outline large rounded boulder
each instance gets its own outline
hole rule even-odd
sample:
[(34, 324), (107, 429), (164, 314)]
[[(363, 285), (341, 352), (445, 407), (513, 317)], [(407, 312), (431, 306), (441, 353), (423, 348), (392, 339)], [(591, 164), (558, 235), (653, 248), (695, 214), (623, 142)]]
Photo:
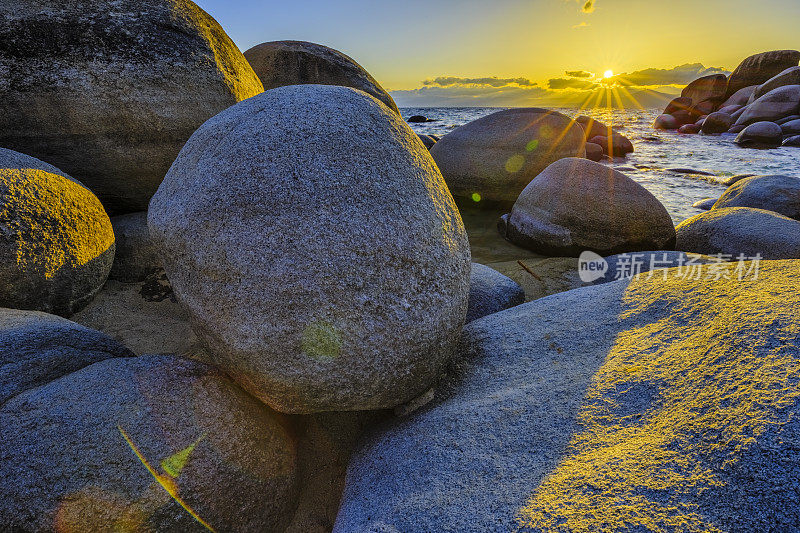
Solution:
[(772, 211), (800, 221), (800, 178), (783, 175), (767, 175), (746, 178), (730, 186), (714, 205), (714, 209), (729, 207), (748, 207)]
[(757, 99), (769, 92), (777, 88), (788, 85), (800, 85), (800, 66), (794, 66), (783, 71), (779, 74), (773, 77), (756, 88), (753, 94), (753, 98)]
[(587, 249), (604, 255), (640, 250), (670, 249), (674, 246), (675, 234), (671, 218), (665, 207), (646, 189), (620, 172), (601, 164), (578, 158), (566, 158), (551, 164), (525, 188), (515, 204), (507, 220), (506, 238), (513, 243), (542, 254), (576, 256)]
[(401, 117), (367, 94), (350, 88), (320, 85), (297, 85), (273, 89), (223, 112), (205, 124), (190, 138), (150, 204), (149, 219), (151, 234), (159, 244), (167, 275), (216, 363), (252, 393), (280, 411), (295, 413), (392, 407), (415, 398), (429, 388), (448, 359), (466, 315), (470, 270), (470, 252), (463, 223), (446, 185), (427, 150)]
[(335, 85), (350, 87), (366, 92), (385, 104), (392, 110), (399, 114), (399, 110), (393, 99), (367, 71), (353, 59), (339, 51), (322, 45), (303, 41), (275, 41), (259, 44), (244, 52), (245, 57), (263, 84), (265, 90), (288, 85), (309, 84)]
[(770, 148), (779, 146), (782, 141), (782, 128), (773, 122), (765, 121), (759, 121), (742, 128), (735, 139), (736, 144), (743, 147), (754, 148)]
[(745, 207), (724, 207), (702, 213), (681, 222), (676, 228), (676, 250), (711, 255), (723, 254), (734, 258), (793, 259), (800, 258), (800, 222), (768, 210)]
[(0, 307), (43, 311), (61, 315), (69, 315), (84, 307), (105, 283), (112, 265), (115, 251), (115, 240), (110, 220), (98, 198), (80, 183), (50, 165), (31, 157), (8, 150), (0, 150)]
[(520, 108), (497, 112), (457, 128), (444, 137), (431, 149), (431, 153), (455, 198), (511, 207), (527, 184), (551, 163), (566, 157), (585, 157), (585, 132), (581, 126), (561, 113), (537, 108)]
[(719, 103), (724, 99), (727, 87), (727, 77), (723, 74), (712, 74), (695, 80), (687, 85), (681, 92), (681, 97), (690, 98), (695, 106), (704, 102)]
[(296, 446), (285, 419), (252, 397), (219, 371), (201, 363), (172, 356), (147, 356), (104, 360), (12, 398), (0, 408), (0, 517), (3, 531), (58, 532), (89, 531), (251, 531), (282, 532), (296, 504)]
[(737, 118), (736, 124), (745, 126), (760, 121), (775, 121), (792, 115), (796, 115), (800, 109), (800, 85), (785, 85), (772, 90), (762, 96), (746, 107), (742, 114)]
[(760, 85), (789, 68), (797, 66), (800, 59), (800, 51), (792, 50), (776, 50), (753, 55), (743, 60), (729, 77), (726, 92), (726, 97), (730, 97), (743, 88)]
[(706, 134), (718, 134), (727, 132), (733, 124), (733, 118), (727, 113), (719, 111), (710, 114), (703, 122), (701, 127), (701, 131)]
[(742, 275), (735, 273), (738, 263), (714, 264), (700, 276), (675, 268), (648, 276), (564, 292), (483, 318), (465, 326), (457, 365), (441, 383), (434, 400), (410, 416), (388, 422), (365, 435), (351, 460), (334, 533), (369, 532), (523, 532), (792, 531), (800, 521), (800, 491), (798, 487), (800, 415), (798, 312), (800, 277), (800, 260), (742, 263)]
[(214, 19), (189, 0), (99, 0), (91, 2), (61, 2), (53, 0), (0, 0), (0, 72), (4, 72), (0, 92), (0, 145), (42, 158), (81, 180), (98, 195), (109, 210), (116, 213), (145, 210), (150, 199), (186, 140), (204, 121), (233, 104), (263, 91), (262, 85), (236, 46)]

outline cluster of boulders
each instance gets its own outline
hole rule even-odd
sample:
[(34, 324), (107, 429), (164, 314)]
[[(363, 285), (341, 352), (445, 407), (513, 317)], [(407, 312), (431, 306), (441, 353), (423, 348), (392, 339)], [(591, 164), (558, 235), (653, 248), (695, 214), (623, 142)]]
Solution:
[(456, 201), (461, 205), (475, 203), (490, 207), (511, 207), (528, 184), (550, 164), (565, 158), (575, 157), (598, 161), (604, 158), (623, 157), (635, 150), (631, 141), (614, 129), (589, 117), (581, 116), (573, 119), (557, 111), (537, 108), (516, 108), (493, 113), (459, 127), (433, 143), (430, 151)]
[[(330, 48), (296, 41), (263, 43), (243, 55), (214, 20), (189, 0), (105, 0), (101, 2), (0, 1), (0, 71), (7, 75), (0, 97), (0, 379), (0, 531), (477, 531), (607, 524), (668, 529), (676, 524), (768, 530), (799, 522), (794, 472), (798, 468), (796, 307), (797, 261), (774, 262), (763, 269), (765, 280), (716, 286), (675, 276), (661, 285), (630, 277), (520, 306), (528, 296), (519, 284), (490, 267), (472, 262), (467, 232), (456, 200), (481, 209), (502, 206), (500, 228), (509, 249), (564, 256), (589, 250), (605, 255), (636, 251), (662, 259), (660, 268), (716, 260), (695, 253), (760, 253), (767, 258), (800, 257), (797, 184), (781, 176), (738, 181), (705, 219), (674, 226), (664, 206), (643, 187), (597, 160), (632, 152), (630, 141), (601, 123), (537, 108), (501, 111), (457, 129), (441, 139), (414, 134), (381, 86), (352, 59)], [(666, 480), (671, 505), (663, 505), (642, 479)], [(712, 489), (745, 503), (736, 506), (709, 496)], [(687, 476), (669, 476), (679, 458)], [(730, 468), (711, 474), (722, 458)]]
[[(519, 286), (499, 274), (471, 264), (465, 228), (442, 176), (422, 142), (402, 120), (393, 101), (358, 64), (337, 51), (309, 43), (266, 43), (247, 52), (257, 73), (216, 22), (192, 2), (156, 0), (66, 4), (41, 0), (24, 4), (0, 2), (0, 70), (7, 76), (0, 88), (0, 235), (0, 487), (0, 529), (18, 531), (134, 530), (139, 531), (324, 531), (332, 528), (347, 459), (360, 432), (396, 407), (409, 411), (438, 379), (453, 353), (469, 308), (470, 320), (522, 302)], [(139, 335), (146, 352), (56, 315), (100, 324), (122, 338)], [(476, 279), (476, 295), (469, 297), (471, 277)], [(177, 327), (191, 322), (192, 336)]]
[(671, 101), (662, 114), (656, 118), (654, 125), (655, 129), (672, 130), (687, 134), (709, 134), (738, 133), (735, 142), (743, 147), (768, 148), (780, 146), (800, 146), (800, 51), (782, 50), (756, 54), (744, 60), (728, 78), (723, 74), (709, 75), (694, 81), (682, 90), (681, 96)]

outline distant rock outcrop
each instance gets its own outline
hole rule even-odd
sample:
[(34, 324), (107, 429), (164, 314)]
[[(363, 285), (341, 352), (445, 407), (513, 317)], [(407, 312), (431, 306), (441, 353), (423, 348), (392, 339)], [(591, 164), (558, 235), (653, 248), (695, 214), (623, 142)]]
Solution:
[(742, 88), (760, 85), (789, 68), (798, 66), (800, 59), (800, 51), (792, 50), (778, 50), (753, 55), (743, 60), (729, 77), (725, 97), (729, 98)]
[(800, 85), (786, 85), (777, 88), (763, 95), (747, 106), (736, 122), (737, 125), (742, 125), (746, 126), (756, 122), (765, 121), (773, 122), (785, 117), (796, 114), (800, 109)]
[[(783, 50), (758, 54), (745, 59), (727, 79), (722, 75), (705, 76), (694, 81), (685, 87), (680, 97), (673, 100), (653, 124), (654, 129), (671, 130), (677, 129), (679, 133), (697, 133), (699, 129), (705, 133), (741, 133), (751, 124), (766, 121), (781, 124), (800, 113), (800, 68), (797, 64), (800, 59), (800, 51)], [(782, 140), (771, 138), (766, 143), (760, 134), (752, 138), (740, 136), (736, 143), (744, 147), (778, 146)]]

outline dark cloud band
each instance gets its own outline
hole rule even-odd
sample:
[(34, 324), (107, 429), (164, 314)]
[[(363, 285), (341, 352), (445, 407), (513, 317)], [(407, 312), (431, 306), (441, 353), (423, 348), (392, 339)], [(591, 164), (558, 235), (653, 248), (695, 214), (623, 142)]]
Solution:
[(444, 76), (431, 79), (427, 79), (422, 82), (423, 85), (428, 86), (450, 87), (451, 86), (470, 86), (501, 87), (513, 85), (523, 87), (533, 87), (539, 84), (526, 78), (521, 77), (515, 78), (501, 78), (495, 77), (473, 78)]

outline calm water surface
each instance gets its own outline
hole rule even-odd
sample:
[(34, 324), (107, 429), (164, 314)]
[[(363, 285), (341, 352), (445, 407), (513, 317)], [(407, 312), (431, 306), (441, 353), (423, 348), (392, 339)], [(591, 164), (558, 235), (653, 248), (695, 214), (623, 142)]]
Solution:
[[(785, 174), (800, 177), (800, 148), (782, 148), (763, 150), (738, 148), (733, 142), (735, 135), (725, 134), (718, 136), (687, 135), (653, 130), (651, 124), (661, 110), (591, 110), (557, 109), (568, 116), (589, 115), (616, 128), (633, 142), (636, 151), (624, 159), (616, 159), (611, 165), (646, 187), (664, 204), (676, 223), (702, 211), (691, 207), (694, 202), (710, 197), (718, 198), (726, 188), (719, 182), (735, 174)], [(400, 110), (405, 118), (415, 115), (423, 115), (437, 122), (410, 125), (417, 132), (442, 136), (463, 124), (500, 110), (499, 108), (404, 108)], [(710, 173), (712, 176), (679, 173), (669, 169), (689, 169)]]

